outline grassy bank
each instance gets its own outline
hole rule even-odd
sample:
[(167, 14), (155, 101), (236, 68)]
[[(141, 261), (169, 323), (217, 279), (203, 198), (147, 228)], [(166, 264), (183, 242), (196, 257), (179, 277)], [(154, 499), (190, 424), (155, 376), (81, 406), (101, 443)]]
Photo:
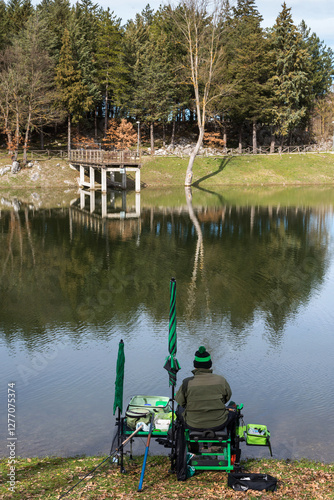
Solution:
[[(326, 203), (332, 204), (334, 183), (334, 154), (305, 154), (262, 156), (248, 156), (223, 158), (197, 158), (194, 166), (193, 201), (194, 205), (220, 204), (224, 203), (250, 205), (266, 203), (270, 205), (281, 204), (308, 205), (317, 206)], [(6, 200), (18, 199), (22, 202), (45, 208), (51, 208), (67, 206), (78, 197), (79, 173), (64, 160), (51, 159), (37, 162), (30, 168), (24, 168), (17, 174), (6, 173), (0, 177), (0, 196)], [(141, 206), (182, 206), (185, 202), (184, 182), (188, 158), (178, 158), (144, 157), (141, 173), (142, 195)], [(9, 161), (7, 157), (0, 159), (0, 169), (7, 165)], [(129, 195), (133, 194), (134, 182), (129, 182)], [(217, 196), (208, 197), (210, 193)]]
[[(142, 492), (137, 493), (143, 457), (137, 457), (132, 461), (125, 461), (126, 474), (121, 474), (118, 467), (108, 461), (96, 471), (95, 475), (90, 475), (64, 498), (74, 498), (99, 500), (106, 499), (137, 499), (147, 500), (168, 499), (207, 500), (220, 498), (231, 499), (249, 498), (306, 499), (334, 499), (334, 465), (306, 461), (294, 462), (250, 459), (244, 463), (244, 470), (250, 472), (268, 473), (278, 479), (278, 491), (269, 493), (252, 491), (247, 493), (235, 492), (227, 486), (227, 474), (219, 471), (199, 472), (185, 482), (178, 482), (175, 475), (169, 472), (170, 463), (167, 457), (148, 457)], [(45, 499), (56, 500), (104, 459), (100, 457), (87, 457), (85, 458), (46, 458), (18, 459), (16, 465), (16, 484), (14, 492), (9, 491), (7, 481), (8, 468), (6, 459), (1, 460), (2, 478), (0, 488), (0, 499)]]
[[(194, 186), (204, 188), (224, 186), (279, 185), (311, 185), (334, 184), (334, 155), (329, 153), (318, 153), (320, 154), (260, 155), (255, 156), (249, 155), (221, 158), (196, 158), (193, 170), (194, 174), (193, 182)], [(149, 158), (145, 157), (143, 166), (141, 180), (148, 186), (161, 186), (184, 185), (185, 174), (189, 158)]]
[[(194, 174), (193, 183), (195, 187), (207, 188), (212, 187), (278, 185), (294, 186), (303, 185), (334, 185), (334, 154), (328, 153), (310, 154), (258, 155), (245, 155), (241, 156), (209, 158), (197, 157), (195, 161), (193, 170)], [(70, 168), (65, 160), (50, 159), (37, 161), (32, 168), (24, 168), (17, 174), (6, 173), (0, 177), (0, 189), (13, 188), (66, 188), (78, 186), (78, 172)], [(154, 187), (175, 186), (184, 186), (185, 174), (188, 162), (188, 157), (183, 158), (169, 157), (142, 157), (143, 165), (141, 173), (141, 181), (144, 186)], [(8, 157), (1, 157), (0, 162), (0, 168), (11, 165)]]

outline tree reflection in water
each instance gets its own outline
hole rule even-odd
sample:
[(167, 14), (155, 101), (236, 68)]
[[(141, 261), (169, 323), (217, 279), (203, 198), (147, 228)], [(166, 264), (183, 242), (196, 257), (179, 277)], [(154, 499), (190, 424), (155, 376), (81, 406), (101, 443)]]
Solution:
[(14, 324), (22, 326), (21, 335), (26, 336), (33, 325), (42, 332), (50, 322), (73, 322), (102, 323), (120, 315), (127, 321), (143, 307), (159, 322), (165, 317), (166, 305), (165, 284), (174, 274), (180, 284), (178, 292), (178, 317), (193, 321), (225, 321), (236, 336), (252, 323), (257, 312), (265, 315), (271, 342), (278, 342), (287, 320), (304, 304), (322, 284), (329, 263), (328, 228), (325, 209), (266, 206), (238, 206), (225, 203), (211, 206), (193, 208), (191, 189), (185, 192), (187, 212), (179, 208), (164, 209), (142, 208), (140, 220), (124, 221), (102, 220), (100, 229), (97, 223), (91, 224), (87, 212), (82, 218), (74, 217), (69, 209), (29, 211), (27, 207), (18, 212), (3, 211), (0, 220), (1, 255), (0, 253), (1, 277), (0, 289), (2, 305), (0, 320), (6, 332), (11, 331)]

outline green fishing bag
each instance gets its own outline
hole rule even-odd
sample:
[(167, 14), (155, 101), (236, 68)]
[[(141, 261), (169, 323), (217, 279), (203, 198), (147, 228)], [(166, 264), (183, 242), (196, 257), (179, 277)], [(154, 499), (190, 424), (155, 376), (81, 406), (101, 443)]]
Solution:
[(270, 433), (265, 425), (255, 424), (247, 424), (246, 429), (246, 444), (248, 445), (267, 446), (270, 441)]
[(138, 422), (142, 422), (148, 425), (150, 422), (151, 418), (151, 414), (150, 410), (143, 408), (132, 408), (127, 410), (125, 415), (126, 417), (126, 422), (127, 426), (131, 429), (135, 429)]

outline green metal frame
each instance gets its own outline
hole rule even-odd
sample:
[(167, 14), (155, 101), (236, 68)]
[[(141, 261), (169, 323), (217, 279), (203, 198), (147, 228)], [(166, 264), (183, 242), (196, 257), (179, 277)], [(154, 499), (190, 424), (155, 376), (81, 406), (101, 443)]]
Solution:
[[(190, 459), (188, 464), (194, 467), (195, 470), (217, 470), (230, 471), (234, 470), (234, 464), (231, 463), (231, 438), (230, 434), (226, 440), (221, 440), (209, 438), (207, 439), (190, 439), (190, 433), (188, 429), (186, 429), (185, 432), (187, 451), (188, 453), (193, 454), (189, 446), (191, 443), (198, 444), (200, 447), (206, 444), (219, 447), (220, 449), (213, 452), (211, 451), (203, 451), (205, 447)], [(213, 462), (218, 462), (218, 465), (210, 464), (210, 460), (207, 460), (208, 464), (206, 465), (199, 465), (198, 462), (197, 457), (216, 457), (216, 460)], [(218, 458), (223, 456), (225, 458)]]
[[(199, 449), (203, 448), (189, 460), (188, 465), (192, 466), (196, 470), (220, 470), (229, 472), (233, 470), (239, 470), (240, 466), (240, 442), (244, 441), (243, 432), (244, 427), (239, 425), (243, 417), (241, 413), (244, 404), (236, 405), (237, 413), (236, 431), (235, 442), (235, 447), (232, 451), (231, 435), (229, 431), (226, 439), (209, 438), (203, 439), (190, 439), (191, 431), (188, 429), (185, 430), (185, 434), (187, 450), (188, 453), (192, 454), (191, 449), (191, 444), (198, 443)], [(216, 460), (212, 460), (210, 465), (210, 459), (207, 459), (208, 464), (205, 465), (196, 463), (200, 457), (216, 457)], [(213, 451), (205, 451), (205, 445), (218, 447), (220, 449)], [(235, 453), (236, 457), (236, 462), (232, 464), (232, 457)], [(224, 459), (218, 458), (224, 455)], [(218, 463), (220, 462), (225, 462), (222, 464)]]

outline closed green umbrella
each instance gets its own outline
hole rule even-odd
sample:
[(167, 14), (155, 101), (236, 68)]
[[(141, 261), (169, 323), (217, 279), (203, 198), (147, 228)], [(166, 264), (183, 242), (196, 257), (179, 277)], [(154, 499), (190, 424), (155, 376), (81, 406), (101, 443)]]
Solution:
[(123, 404), (123, 396), (124, 374), (124, 366), (125, 362), (124, 347), (124, 343), (122, 339), (119, 344), (118, 356), (117, 361), (116, 369), (115, 392), (113, 411), (114, 416), (115, 414), (117, 406), (119, 409), (119, 417), (122, 412)]
[[(115, 387), (115, 391), (113, 411), (113, 415), (115, 415), (116, 410), (118, 407), (118, 411), (116, 419), (116, 424), (118, 427), (118, 449), (121, 441), (122, 430), (121, 415), (123, 407), (123, 397), (124, 375), (124, 366), (125, 362), (124, 347), (124, 343), (122, 339), (119, 343), (118, 355), (117, 359), (116, 372)], [(122, 448), (120, 460), (117, 461), (120, 466), (121, 472), (125, 472), (123, 461), (123, 450)]]
[(170, 281), (170, 302), (169, 325), (168, 347), (169, 355), (165, 360), (164, 368), (168, 371), (169, 377), (169, 385), (172, 386), (172, 439), (171, 462), (171, 469), (175, 470), (175, 437), (174, 414), (174, 392), (176, 384), (176, 377), (177, 373), (180, 369), (179, 363), (175, 356), (177, 351), (176, 317), (176, 281), (174, 277)]
[[(176, 281), (174, 277), (170, 281), (170, 302), (169, 325), (168, 347), (169, 355), (165, 360), (164, 368), (168, 371), (169, 377), (169, 385), (174, 388), (176, 384), (176, 375), (180, 368), (179, 363), (175, 356), (177, 351), (177, 345), (176, 322)], [(173, 396), (174, 400), (174, 391), (172, 388)]]

